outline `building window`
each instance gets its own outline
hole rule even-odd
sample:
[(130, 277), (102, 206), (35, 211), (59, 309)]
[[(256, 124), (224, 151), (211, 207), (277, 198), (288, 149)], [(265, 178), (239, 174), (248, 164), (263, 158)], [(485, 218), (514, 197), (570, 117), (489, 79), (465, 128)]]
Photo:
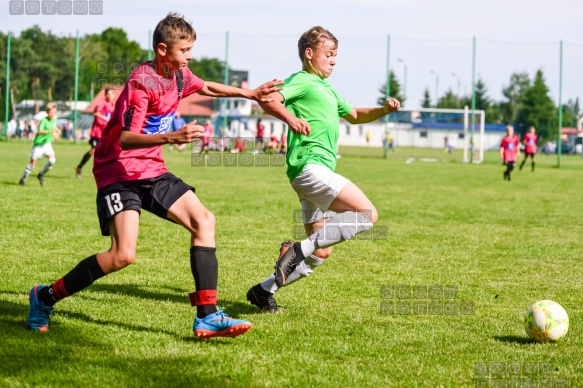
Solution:
[(458, 139), (464, 139), (464, 133), (460, 132), (459, 134), (458, 132)]
[(234, 100), (234, 108), (236, 109), (238, 108), (239, 102), (238, 100)]
[(350, 125), (346, 125), (346, 135), (350, 135)]
[(428, 136), (428, 132), (426, 131), (420, 131), (420, 133), (419, 133), (421, 138), (427, 138)]
[(363, 127), (361, 124), (359, 127), (359, 135), (362, 136), (363, 136)]

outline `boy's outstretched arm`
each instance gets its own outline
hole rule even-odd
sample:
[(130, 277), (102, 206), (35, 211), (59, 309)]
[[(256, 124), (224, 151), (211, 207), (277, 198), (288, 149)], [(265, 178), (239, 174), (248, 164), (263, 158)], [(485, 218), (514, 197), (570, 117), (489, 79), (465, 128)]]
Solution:
[(268, 96), (272, 93), (281, 90), (281, 88), (276, 87), (284, 83), (283, 81), (274, 79), (261, 85), (257, 88), (253, 90), (238, 88), (214, 82), (205, 82), (205, 86), (199, 91), (197, 93), (201, 95), (212, 97), (237, 97), (249, 99), (259, 102), (269, 102), (270, 100)]
[(309, 135), (310, 131), (310, 127), (307, 121), (295, 117), (283, 104), (284, 98), (282, 94), (277, 91), (266, 96), (269, 101), (265, 102), (261, 101), (258, 103), (265, 112), (287, 124), (292, 132), (298, 134)]
[(196, 120), (185, 125), (176, 131), (162, 134), (149, 135), (137, 133), (127, 130), (122, 130), (120, 137), (120, 145), (123, 150), (127, 150), (141, 148), (145, 148), (167, 144), (184, 144), (189, 143), (197, 139), (203, 138), (205, 134), (204, 127), (197, 125)]
[(397, 99), (393, 98), (387, 98), (385, 102), (384, 106), (380, 107), (370, 108), (354, 108), (346, 115), (343, 118), (352, 124), (362, 124), (371, 122), (376, 120), (388, 114), (398, 111), (400, 108), (400, 103)]

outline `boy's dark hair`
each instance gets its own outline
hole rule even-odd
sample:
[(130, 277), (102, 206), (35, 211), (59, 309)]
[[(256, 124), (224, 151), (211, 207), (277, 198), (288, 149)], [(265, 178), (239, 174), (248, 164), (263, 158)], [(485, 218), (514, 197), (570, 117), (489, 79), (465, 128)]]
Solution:
[(320, 26), (315, 26), (303, 33), (298, 42), (299, 57), (303, 63), (306, 48), (311, 48), (314, 50), (321, 44), (327, 40), (333, 41), (336, 46), (338, 45), (338, 40), (331, 32)]
[(153, 34), (153, 48), (155, 52), (159, 43), (165, 43), (170, 47), (179, 40), (186, 39), (196, 40), (196, 32), (192, 26), (191, 23), (184, 19), (184, 16), (178, 13), (170, 12), (167, 16), (158, 23)]
[(113, 86), (109, 84), (108, 84), (106, 85), (105, 85), (103, 89), (104, 91), (104, 95), (108, 95), (106, 94), (111, 90), (113, 90)]

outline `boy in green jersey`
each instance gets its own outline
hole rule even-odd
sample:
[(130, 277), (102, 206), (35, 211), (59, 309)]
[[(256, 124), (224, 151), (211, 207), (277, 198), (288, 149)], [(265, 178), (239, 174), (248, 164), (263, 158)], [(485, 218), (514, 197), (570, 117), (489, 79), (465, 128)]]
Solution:
[(57, 108), (56, 104), (51, 102), (47, 104), (46, 113), (47, 111), (47, 117), (43, 118), (39, 123), (38, 130), (33, 143), (33, 147), (30, 155), (31, 159), (29, 164), (27, 165), (19, 182), (21, 186), (25, 184), (26, 179), (34, 168), (38, 159), (44, 156), (48, 157), (48, 160), (41, 172), (37, 176), (41, 185), (44, 186), (44, 176), (52, 167), (56, 161), (54, 151), (52, 147), (52, 143), (53, 135), (58, 133), (56, 111), (57, 113)]
[(336, 164), (336, 151), (340, 116), (352, 124), (361, 124), (371, 122), (400, 109), (400, 102), (393, 98), (387, 98), (383, 106), (371, 108), (355, 108), (348, 104), (326, 80), (331, 74), (336, 63), (338, 42), (332, 33), (321, 27), (313, 27), (304, 33), (298, 41), (299, 55), (303, 66), (302, 71), (293, 74), (285, 81), (283, 90), (271, 93), (272, 102), (259, 104), (266, 112), (286, 123), (290, 129), (286, 158), (288, 178), (302, 206), (302, 216), (307, 238), (300, 242), (286, 241), (281, 245), (279, 258), (276, 264), (275, 273), (248, 291), (246, 299), (264, 311), (277, 312), (277, 306), (272, 295), (280, 288), (309, 275), (330, 256), (333, 246), (371, 228), (378, 218), (377, 210), (363, 192), (354, 184), (334, 171)]

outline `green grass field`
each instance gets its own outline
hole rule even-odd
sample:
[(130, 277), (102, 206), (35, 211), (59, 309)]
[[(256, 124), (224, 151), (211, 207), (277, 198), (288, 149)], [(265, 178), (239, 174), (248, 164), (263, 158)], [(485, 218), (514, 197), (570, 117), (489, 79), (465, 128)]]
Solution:
[[(227, 168), (191, 167), (189, 153), (164, 152), (170, 170), (195, 187), (204, 204), (216, 215), (220, 304), (232, 316), (252, 321), (254, 328), (241, 338), (199, 341), (191, 333), (195, 310), (189, 306), (187, 293), (195, 291), (189, 264), (189, 234), (183, 229), (143, 212), (136, 262), (122, 271), (106, 277), (56, 306), (49, 334), (24, 330), (28, 309), (27, 292), (33, 284), (54, 282), (87, 256), (109, 248), (109, 239), (100, 236), (95, 209), (95, 183), (88, 167), (82, 180), (75, 179), (73, 167), (88, 148), (86, 144), (56, 143), (57, 162), (41, 188), (36, 178), (44, 159), (23, 188), (17, 182), (28, 160), (30, 142), (1, 142), (0, 261), (0, 386), (92, 387), (295, 386), (421, 386), (506, 386), (496, 383), (535, 382), (540, 386), (583, 385), (582, 282), (583, 159), (564, 155), (560, 169), (555, 168), (556, 156), (539, 155), (536, 173), (514, 171), (511, 183), (502, 180), (503, 168), (496, 153), (490, 153), (483, 164), (405, 162), (381, 159), (382, 149), (344, 148), (336, 170), (360, 186), (379, 210), (379, 238), (351, 241), (337, 246), (331, 259), (309, 278), (281, 290), (276, 296), (282, 314), (261, 314), (244, 299), (246, 291), (272, 271), (281, 241), (293, 235), (293, 212), (299, 205), (281, 167)], [(528, 341), (522, 323), (524, 311), (535, 301), (548, 298), (559, 302), (570, 315), (571, 329), (561, 343), (538, 344)], [(456, 299), (392, 299), (387, 290), (435, 290), (446, 285), (457, 291)], [(474, 307), (472, 311), (414, 315), (405, 309), (423, 303)], [(380, 306), (396, 306), (395, 315)]]

